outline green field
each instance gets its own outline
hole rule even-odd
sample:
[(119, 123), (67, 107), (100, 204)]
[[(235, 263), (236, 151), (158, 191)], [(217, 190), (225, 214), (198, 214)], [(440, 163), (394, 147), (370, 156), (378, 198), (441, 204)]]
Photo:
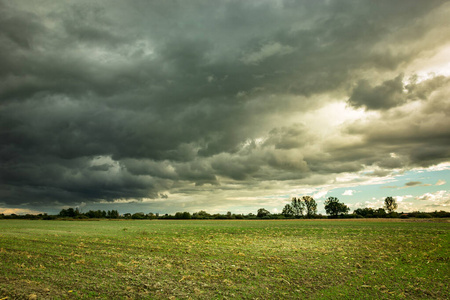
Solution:
[(0, 220), (0, 299), (65, 299), (94, 298), (117, 299), (293, 299), (448, 299), (450, 276), (449, 260), (450, 252), (450, 224), (448, 220), (420, 222), (397, 220), (337, 220), (191, 221), (170, 220), (117, 221), (52, 221)]

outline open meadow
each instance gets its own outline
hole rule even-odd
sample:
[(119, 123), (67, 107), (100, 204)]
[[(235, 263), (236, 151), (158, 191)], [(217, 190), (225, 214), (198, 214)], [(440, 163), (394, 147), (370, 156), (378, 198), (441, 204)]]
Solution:
[(82, 299), (87, 298), (122, 299), (302, 299), (358, 298), (383, 299), (448, 299), (450, 276), (449, 260), (450, 252), (450, 223), (446, 220), (437, 221), (391, 220), (358, 220), (210, 220), (64, 221), (0, 220), (0, 299)]

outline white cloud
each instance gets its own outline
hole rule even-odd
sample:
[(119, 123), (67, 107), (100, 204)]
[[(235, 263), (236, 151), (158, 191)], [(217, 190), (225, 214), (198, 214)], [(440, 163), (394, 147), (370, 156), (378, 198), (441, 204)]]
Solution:
[(352, 196), (355, 191), (356, 190), (345, 190), (345, 192), (341, 195), (348, 196)]
[(402, 196), (396, 196), (395, 198), (397, 202), (403, 202), (403, 200), (413, 198), (413, 196), (411, 195), (404, 195)]
[(448, 210), (450, 204), (450, 192), (445, 190), (441, 190), (433, 193), (426, 193), (422, 195), (415, 197), (415, 200), (419, 200), (421, 202), (413, 208), (416, 210), (423, 211)]
[(422, 169), (415, 169), (413, 170), (420, 171), (418, 170), (425, 171), (439, 171), (450, 170), (450, 162), (445, 162), (435, 165), (431, 166), (425, 169), (421, 168)]
[(446, 181), (444, 180), (439, 179), (435, 185), (438, 186), (446, 184)]
[(381, 208), (384, 206), (384, 199), (378, 199), (372, 198), (373, 202), (369, 201), (365, 201), (365, 205), (362, 207), (374, 208), (372, 209)]
[(317, 192), (312, 195), (313, 199), (314, 197), (315, 199), (324, 197), (328, 192), (328, 190), (321, 190)]
[[(440, 201), (446, 197), (446, 196), (449, 197), (450, 195), (450, 193), (447, 191), (443, 190), (432, 193), (426, 193), (420, 196), (417, 196), (416, 199), (419, 200), (428, 201), (432, 201), (437, 202), (435, 201)], [(448, 200), (447, 198), (446, 200)]]

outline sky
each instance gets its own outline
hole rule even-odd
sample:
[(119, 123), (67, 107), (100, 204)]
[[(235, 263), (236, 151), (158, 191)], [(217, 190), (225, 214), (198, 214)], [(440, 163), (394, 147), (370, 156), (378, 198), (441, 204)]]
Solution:
[(18, 0), (0, 2), (0, 213), (58, 213), (62, 208), (77, 207), (82, 211), (118, 209), (120, 213), (135, 212), (174, 213), (178, 211), (221, 213), (255, 213), (261, 207), (277, 213), (294, 197), (310, 195), (316, 199), (320, 213), (324, 213), (323, 204), (327, 196), (337, 197), (351, 208), (382, 207), (385, 196), (395, 196), (399, 205), (398, 211), (421, 211), (450, 210), (450, 2), (439, 0), (385, 0), (213, 1), (69, 1)]

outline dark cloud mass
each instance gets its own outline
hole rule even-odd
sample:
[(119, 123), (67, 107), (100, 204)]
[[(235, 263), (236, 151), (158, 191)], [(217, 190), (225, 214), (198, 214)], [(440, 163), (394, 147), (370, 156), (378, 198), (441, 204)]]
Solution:
[[(445, 1), (203, 1), (187, 2), (165, 1), (130, 1), (121, 3), (105, 1), (24, 1), (0, 1), (0, 204), (41, 206), (52, 205), (74, 205), (104, 201), (159, 199), (170, 201), (173, 196), (207, 190), (218, 191), (262, 187), (267, 182), (314, 182), (323, 177), (322, 184), (339, 173), (361, 171), (368, 167), (376, 167), (378, 174), (387, 174), (389, 170), (431, 165), (448, 161), (450, 154), (449, 78), (439, 73), (421, 79), (419, 64), (450, 43), (448, 20), (450, 5)], [(361, 117), (350, 119), (336, 115), (332, 105), (340, 105), (348, 111), (358, 112)], [(326, 115), (313, 117), (318, 110), (326, 111)]]
[(381, 85), (375, 87), (371, 87), (367, 80), (360, 81), (357, 86), (353, 91), (349, 101), (351, 105), (357, 108), (363, 106), (369, 109), (389, 109), (403, 104), (406, 100), (403, 94), (403, 76), (399, 75), (394, 79), (383, 82)]

